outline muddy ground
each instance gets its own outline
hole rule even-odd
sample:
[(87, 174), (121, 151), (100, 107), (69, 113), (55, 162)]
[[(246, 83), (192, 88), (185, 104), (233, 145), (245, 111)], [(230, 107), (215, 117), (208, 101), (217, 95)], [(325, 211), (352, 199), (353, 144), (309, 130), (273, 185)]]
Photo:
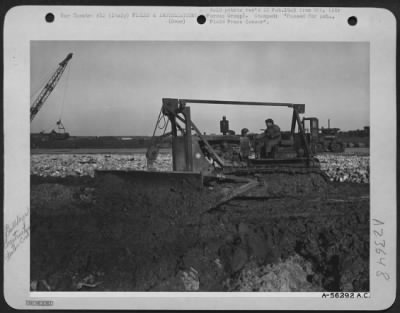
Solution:
[(277, 266), (288, 260), (301, 260), (308, 268), (301, 284), (290, 283), (289, 291), (369, 291), (369, 184), (339, 183), (328, 182), (319, 176), (276, 174), (253, 177), (260, 183), (256, 188), (226, 202), (220, 201), (236, 187), (236, 183), (208, 181), (202, 187), (196, 178), (183, 176), (179, 180), (168, 177), (153, 179), (110, 174), (97, 177), (47, 177), (31, 176), (31, 290), (73, 291), (77, 290), (90, 291), (228, 291), (243, 290), (241, 284), (249, 269)]

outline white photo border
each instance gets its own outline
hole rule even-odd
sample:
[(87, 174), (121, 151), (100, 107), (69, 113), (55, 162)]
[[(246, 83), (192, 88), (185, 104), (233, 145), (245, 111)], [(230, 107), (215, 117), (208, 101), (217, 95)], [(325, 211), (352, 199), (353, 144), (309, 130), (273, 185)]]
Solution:
[[(30, 42), (35, 40), (160, 41), (249, 41), (370, 42), (370, 117), (371, 135), (370, 139), (371, 185), (370, 293), (368, 298), (344, 299), (321, 298), (322, 293), (241, 293), (200, 292), (196, 293), (170, 292), (31, 292), (29, 287), (30, 275), (30, 252), (29, 239), (22, 243), (10, 259), (4, 259), (4, 296), (9, 306), (20, 309), (44, 308), (59, 309), (262, 309), (341, 310), (345, 309), (368, 310), (386, 309), (394, 302), (396, 293), (396, 47), (396, 19), (389, 10), (376, 8), (339, 8), (334, 12), (335, 18), (330, 20), (312, 19), (278, 19), (268, 25), (250, 24), (241, 25), (199, 24), (195, 20), (199, 14), (207, 15), (211, 9), (207, 7), (125, 7), (83, 6), (19, 6), (12, 9), (6, 14), (4, 32), (4, 226), (9, 225), (19, 216), (29, 213), (30, 199), (30, 125), (27, 101), (30, 97)], [(157, 16), (161, 14), (184, 14), (188, 16), (185, 25), (170, 23), (163, 17), (150, 20), (90, 19), (85, 18), (61, 19), (60, 14), (88, 13), (94, 14), (101, 12), (148, 12)], [(374, 242), (379, 239), (384, 239), (386, 243), (385, 269), (378, 263), (380, 257)], [(46, 23), (44, 17), (49, 11), (55, 15), (55, 23)], [(351, 16), (357, 16), (358, 26), (350, 27), (346, 20)], [(382, 238), (376, 238), (376, 232), (383, 233)], [(390, 275), (389, 280), (380, 272)]]

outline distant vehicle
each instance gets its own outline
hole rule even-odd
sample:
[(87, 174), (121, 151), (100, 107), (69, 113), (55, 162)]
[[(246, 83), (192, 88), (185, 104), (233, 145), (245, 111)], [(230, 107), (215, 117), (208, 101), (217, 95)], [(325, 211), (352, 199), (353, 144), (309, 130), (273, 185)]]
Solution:
[(340, 152), (344, 152), (345, 144), (338, 138), (339, 128), (319, 128), (319, 122), (318, 118), (314, 117), (306, 117), (302, 119), (303, 128), (308, 130), (307, 135), (311, 148), (314, 153), (327, 152), (332, 152), (336, 153)]

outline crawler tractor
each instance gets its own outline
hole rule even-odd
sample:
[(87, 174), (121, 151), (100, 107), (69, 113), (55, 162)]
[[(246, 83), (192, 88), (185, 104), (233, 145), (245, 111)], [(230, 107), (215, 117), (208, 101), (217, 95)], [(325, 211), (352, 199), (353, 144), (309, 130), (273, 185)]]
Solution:
[[(265, 168), (292, 167), (307, 169), (319, 167), (318, 160), (314, 158), (299, 115), (305, 112), (305, 104), (277, 103), (251, 102), (204, 100), (180, 99), (173, 99), (165, 98), (163, 102), (162, 108), (154, 130), (159, 129), (163, 117), (167, 117), (168, 121), (164, 124), (162, 137), (172, 135), (172, 149), (173, 171), (199, 172), (205, 175), (212, 174), (232, 174), (241, 173), (245, 171), (250, 172), (255, 170), (259, 171)], [(251, 106), (274, 106), (291, 108), (293, 113), (290, 131), (282, 132), (282, 139), (270, 158), (251, 158), (248, 163), (239, 162), (237, 155), (237, 145), (239, 137), (235, 135), (214, 136), (202, 134), (191, 118), (189, 103), (198, 104), (234, 105)], [(157, 155), (157, 145), (150, 145), (147, 156), (150, 161), (155, 159)], [(224, 153), (221, 158), (221, 149), (229, 153)], [(169, 124), (172, 130), (166, 132)], [(157, 136), (153, 142), (157, 143)]]

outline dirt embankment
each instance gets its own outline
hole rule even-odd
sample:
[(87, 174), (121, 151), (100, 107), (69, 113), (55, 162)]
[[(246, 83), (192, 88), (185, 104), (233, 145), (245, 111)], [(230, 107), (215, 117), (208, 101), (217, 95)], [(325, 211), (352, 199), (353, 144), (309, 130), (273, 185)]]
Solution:
[[(133, 179), (116, 175), (107, 175), (100, 178), (75, 177), (59, 178), (31, 177), (31, 279), (36, 290), (158, 291), (190, 290), (211, 291), (244, 290), (242, 286), (249, 272), (259, 273), (261, 268), (300, 258), (304, 264), (304, 274), (301, 284), (291, 285), (287, 291), (326, 290), (360, 291), (369, 289), (368, 269), (369, 265), (369, 184), (328, 184), (318, 178), (295, 177), (289, 182), (287, 176), (257, 177), (261, 185), (256, 189), (218, 206), (214, 205), (232, 189), (232, 184), (210, 183), (202, 189), (196, 179), (189, 176), (176, 179), (166, 176), (155, 180), (142, 177)], [(274, 277), (271, 272), (264, 277)], [(254, 286), (253, 290), (265, 290)]]

